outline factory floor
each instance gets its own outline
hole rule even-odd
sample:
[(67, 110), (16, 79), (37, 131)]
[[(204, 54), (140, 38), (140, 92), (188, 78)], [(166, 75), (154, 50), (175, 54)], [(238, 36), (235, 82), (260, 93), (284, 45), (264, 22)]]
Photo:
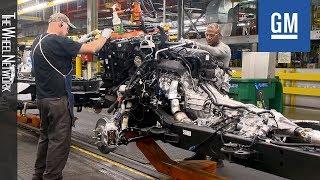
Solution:
[[(135, 145), (135, 143), (132, 143), (127, 146), (120, 146), (110, 155), (106, 155), (104, 160), (98, 159), (93, 155), (88, 155), (88, 153), (84, 153), (73, 146), (66, 166), (63, 172), (64, 178), (65, 180), (72, 179), (82, 180), (93, 179), (145, 179), (149, 178), (158, 179), (166, 179), (168, 177), (155, 171), (148, 161)], [(37, 137), (24, 130), (18, 129), (18, 179), (27, 180), (31, 179), (33, 171), (33, 167), (36, 155)], [(283, 179), (283, 178), (246, 167), (225, 161), (224, 163), (224, 167), (218, 168), (217, 173), (218, 175), (238, 180), (251, 179), (262, 179)], [(73, 130), (73, 138), (79, 139), (88, 143), (92, 143), (93, 129), (97, 120), (107, 114), (105, 113), (95, 114), (91, 109), (86, 109), (75, 115), (79, 118), (76, 123), (76, 127)], [(192, 155), (194, 153), (178, 148), (176, 148), (166, 143), (158, 142), (161, 148), (174, 160), (181, 160)], [(123, 166), (113, 162), (112, 158), (117, 157), (125, 157), (126, 161), (118, 162), (123, 164)], [(130, 161), (130, 165), (126, 163)]]
[[(131, 172), (126, 169), (120, 168), (109, 163), (101, 161), (97, 161), (95, 158), (89, 157), (82, 153), (80, 153), (73, 148), (71, 148), (71, 152), (68, 159), (67, 163), (63, 172), (64, 179), (69, 180), (108, 180), (119, 179), (119, 177), (122, 179), (144, 179), (143, 176), (140, 176)], [(37, 145), (37, 138), (19, 129), (17, 134), (18, 140), (18, 180), (31, 180), (32, 177), (34, 164), (36, 155)]]
[(297, 107), (285, 106), (284, 111), (284, 116), (290, 119), (301, 120), (316, 120), (320, 121), (320, 110), (318, 109), (314, 109), (301, 107)]

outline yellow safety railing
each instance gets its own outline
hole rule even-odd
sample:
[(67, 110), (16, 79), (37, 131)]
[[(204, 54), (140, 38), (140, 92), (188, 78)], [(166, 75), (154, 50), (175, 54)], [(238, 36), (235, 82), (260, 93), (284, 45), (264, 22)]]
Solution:
[[(320, 73), (305, 73), (293, 72), (279, 71), (277, 74), (277, 75), (281, 81), (283, 86), (283, 93), (286, 94), (296, 95), (313, 96), (320, 96), (320, 88), (314, 88), (300, 87), (296, 87), (296, 81), (303, 81), (320, 82)], [(290, 86), (286, 86), (288, 80), (289, 82), (290, 80)]]
[(241, 78), (241, 72), (239, 71), (232, 70), (232, 77), (235, 78)]

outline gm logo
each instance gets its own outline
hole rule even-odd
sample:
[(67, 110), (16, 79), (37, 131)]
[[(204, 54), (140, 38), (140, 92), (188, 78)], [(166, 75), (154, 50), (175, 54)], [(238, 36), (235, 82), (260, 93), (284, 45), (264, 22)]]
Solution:
[(258, 50), (264, 52), (310, 52), (310, 33), (311, 29), (310, 27), (311, 15), (310, 17), (311, 9), (311, 4), (310, 0), (294, 0), (296, 1), (288, 0), (258, 0), (258, 35), (259, 39)]
[(271, 35), (271, 39), (298, 39), (298, 13), (292, 13), (292, 16), (290, 16), (290, 13), (285, 13), (284, 12), (283, 17), (280, 13), (276, 12), (271, 15), (271, 29), (272, 33)]

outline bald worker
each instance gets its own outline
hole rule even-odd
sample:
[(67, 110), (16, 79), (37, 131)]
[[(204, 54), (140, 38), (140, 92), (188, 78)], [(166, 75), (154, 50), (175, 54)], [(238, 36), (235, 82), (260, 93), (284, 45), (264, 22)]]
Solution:
[(230, 47), (222, 42), (221, 41), (221, 29), (219, 25), (215, 23), (213, 23), (208, 25), (205, 34), (207, 44), (204, 44), (196, 42), (186, 39), (185, 42), (188, 43), (193, 43), (197, 47), (200, 49), (208, 51), (212, 56), (216, 57), (218, 61), (222, 62), (224, 67), (229, 67), (229, 65), (231, 57), (231, 52)]

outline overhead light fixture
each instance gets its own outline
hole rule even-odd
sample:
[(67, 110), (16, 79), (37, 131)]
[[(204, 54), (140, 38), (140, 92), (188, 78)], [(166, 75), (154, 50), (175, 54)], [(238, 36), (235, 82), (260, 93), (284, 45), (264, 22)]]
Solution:
[(18, 5), (28, 2), (32, 1), (30, 0), (17, 0), (17, 3)]
[(47, 2), (46, 2), (32, 6), (24, 8), (20, 10), (18, 10), (18, 15), (22, 15), (23, 14), (32, 12), (41, 10), (51, 7), (62, 4), (74, 1), (77, 1), (75, 0), (55, 0)]
[(74, 1), (76, 0), (55, 0), (52, 2), (56, 4), (56, 5), (70, 2)]
[(18, 15), (24, 14), (30, 12), (37, 11), (43, 9), (47, 7), (47, 3), (42, 3), (40, 4), (39, 4), (32, 6), (21, 9), (23, 10), (18, 10)]

